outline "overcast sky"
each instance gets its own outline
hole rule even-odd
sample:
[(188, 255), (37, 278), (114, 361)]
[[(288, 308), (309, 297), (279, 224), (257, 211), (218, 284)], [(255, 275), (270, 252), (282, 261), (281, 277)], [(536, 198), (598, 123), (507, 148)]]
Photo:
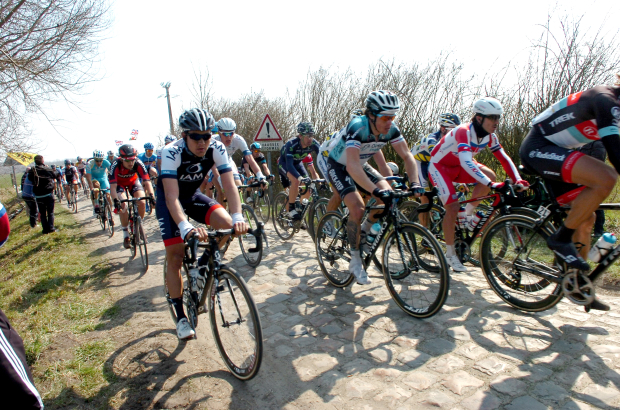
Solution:
[(528, 55), (528, 47), (537, 38), (549, 12), (579, 16), (585, 13), (581, 28), (595, 31), (602, 27), (605, 33), (612, 33), (619, 26), (613, 22), (620, 16), (620, 1), (581, 1), (563, 0), (559, 5), (552, 1), (442, 1), (426, 2), (394, 0), (390, 2), (316, 0), (311, 2), (271, 1), (235, 1), (209, 2), (193, 0), (167, 1), (117, 0), (112, 6), (113, 25), (100, 47), (98, 76), (102, 79), (86, 88), (89, 93), (75, 97), (78, 108), (59, 103), (46, 107), (49, 116), (56, 119), (55, 128), (41, 118), (32, 118), (33, 137), (43, 142), (41, 151), (48, 160), (91, 156), (93, 149), (115, 149), (114, 140), (128, 141), (133, 128), (139, 131), (137, 146), (141, 152), (144, 142), (154, 142), (169, 131), (167, 107), (161, 82), (171, 82), (173, 118), (178, 118), (182, 107), (189, 108), (192, 104), (190, 92), (193, 67), (207, 67), (213, 79), (216, 97), (236, 98), (246, 92), (264, 90), (268, 97), (283, 96), (287, 89), (294, 90), (312, 68), (326, 67), (345, 70), (348, 66), (360, 73), (380, 58), (409, 62), (425, 62), (438, 56), (440, 52), (451, 52), (470, 71), (482, 75)]

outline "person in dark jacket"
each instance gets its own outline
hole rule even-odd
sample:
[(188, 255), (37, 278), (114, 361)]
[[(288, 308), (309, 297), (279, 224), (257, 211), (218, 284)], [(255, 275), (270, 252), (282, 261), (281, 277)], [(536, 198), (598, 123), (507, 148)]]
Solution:
[(43, 156), (38, 155), (34, 157), (35, 165), (28, 173), (28, 176), (33, 183), (33, 191), (41, 215), (42, 233), (47, 234), (55, 231), (54, 224), (54, 209), (55, 201), (52, 194), (54, 189), (55, 172), (49, 166), (45, 165)]
[[(578, 150), (581, 152), (604, 162), (606, 160), (607, 152), (602, 141), (603, 140), (597, 140), (583, 146)], [(603, 210), (595, 210), (596, 218), (592, 236), (596, 238), (600, 237), (604, 234), (605, 214)]]
[(33, 186), (32, 182), (28, 177), (28, 173), (31, 169), (31, 167), (27, 167), (25, 172), (22, 177), (21, 184), (22, 198), (26, 204), (29, 212), (29, 220), (31, 228), (35, 228), (37, 224), (38, 207), (33, 192)]

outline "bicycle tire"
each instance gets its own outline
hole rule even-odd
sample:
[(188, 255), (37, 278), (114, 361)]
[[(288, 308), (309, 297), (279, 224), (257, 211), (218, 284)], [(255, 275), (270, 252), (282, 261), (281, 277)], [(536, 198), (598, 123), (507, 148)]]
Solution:
[(417, 209), (420, 205), (420, 203), (413, 201), (402, 201), (399, 206), (399, 210), (403, 215), (407, 221), (414, 222), (418, 222), (418, 216)]
[[(131, 223), (131, 221), (130, 221), (129, 228), (130, 248), (131, 255), (132, 259), (136, 257), (137, 251), (137, 247), (135, 229), (135, 224), (136, 222)], [(129, 218), (131, 220), (132, 216), (130, 214)]]
[(294, 229), (288, 213), (288, 197), (285, 192), (281, 192), (274, 197), (273, 206), (273, 222), (277, 235), (283, 240), (289, 240), (294, 234)]
[[(258, 245), (258, 239), (254, 236), (248, 233), (244, 235), (239, 235), (239, 244), (244, 258), (249, 266), (254, 267), (258, 266), (262, 260), (263, 252), (263, 248), (262, 241), (260, 248)], [(246, 223), (248, 223), (250, 229), (256, 229), (259, 225), (258, 219), (252, 208), (248, 205), (242, 203), (242, 214)], [(257, 252), (251, 252), (248, 250), (253, 248), (255, 248)]]
[(313, 202), (312, 206), (308, 212), (308, 231), (313, 241), (315, 240), (316, 236), (316, 232), (318, 227), (318, 223), (323, 216), (327, 213), (327, 205), (329, 200), (325, 198), (319, 198), (318, 200)]
[(336, 211), (326, 212), (319, 222), (316, 235), (315, 246), (320, 267), (323, 274), (328, 281), (335, 287), (346, 287), (354, 280), (354, 276), (349, 272), (350, 250), (345, 224), (342, 215)]
[(151, 214), (152, 216), (153, 208), (151, 205), (149, 200), (146, 200), (145, 209), (146, 214), (150, 216)]
[(101, 204), (99, 207), (100, 211), (98, 215), (97, 213), (97, 218), (98, 218), (103, 231), (105, 231), (107, 227), (105, 209), (104, 207), (103, 210)]
[(271, 209), (270, 208), (270, 199), (268, 193), (264, 190), (262, 197), (260, 194), (256, 195), (255, 204), (256, 208), (256, 214), (263, 223), (267, 224), (270, 218)]
[[(386, 285), (390, 294), (397, 305), (408, 315), (418, 318), (428, 318), (440, 311), (447, 298), (449, 290), (449, 268), (445, 256), (437, 239), (426, 228), (416, 223), (406, 222), (401, 224), (400, 229), (394, 229), (388, 236), (385, 241), (383, 253), (383, 273)], [(424, 247), (426, 258), (425, 263), (421, 263), (417, 250)]]
[(136, 237), (136, 241), (140, 252), (141, 260), (145, 268), (145, 272), (149, 270), (148, 252), (147, 247), (146, 236), (144, 232), (142, 221), (140, 217), (138, 217), (136, 223), (137, 221), (138, 228), (134, 228), (137, 234)]
[(110, 206), (106, 198), (105, 203), (105, 213), (107, 221), (107, 228), (111, 238), (114, 234), (114, 223), (113, 214)]
[[(221, 356), (227, 368), (240, 380), (249, 380), (256, 376), (261, 366), (263, 351), (262, 328), (257, 308), (244, 280), (236, 271), (226, 267), (221, 267), (217, 276), (210, 277), (209, 288), (209, 311), (213, 336)], [(237, 315), (237, 319), (230, 321), (232, 312)]]
[(512, 214), (495, 219), (485, 231), (480, 245), (481, 253), (482, 271), (491, 288), (503, 301), (520, 310), (532, 312), (544, 311), (556, 305), (561, 299), (563, 295), (561, 284), (550, 281), (534, 272), (544, 269), (545, 273), (560, 277), (562, 273), (557, 267), (554, 253), (546, 246), (546, 239), (551, 233), (547, 228), (543, 228), (534, 233), (537, 226), (535, 219), (522, 215)]

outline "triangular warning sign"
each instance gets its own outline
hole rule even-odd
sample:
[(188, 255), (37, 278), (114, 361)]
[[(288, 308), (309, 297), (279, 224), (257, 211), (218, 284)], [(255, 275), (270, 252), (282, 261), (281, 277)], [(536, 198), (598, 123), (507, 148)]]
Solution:
[(282, 141), (282, 137), (277, 130), (270, 117), (267, 113), (264, 119), (255, 137), (254, 136), (254, 141), (260, 141), (258, 142), (267, 141)]

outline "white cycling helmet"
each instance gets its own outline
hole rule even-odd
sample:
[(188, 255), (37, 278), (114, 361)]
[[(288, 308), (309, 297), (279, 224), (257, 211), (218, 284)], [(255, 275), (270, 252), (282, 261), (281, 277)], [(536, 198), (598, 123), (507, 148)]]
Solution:
[(236, 125), (235, 121), (230, 118), (221, 118), (217, 123), (218, 131), (221, 132), (227, 132), (236, 131)]
[(473, 112), (480, 115), (484, 116), (493, 115), (503, 115), (503, 108), (501, 104), (497, 99), (490, 97), (485, 97), (476, 101), (473, 106)]
[(388, 166), (391, 170), (393, 175), (398, 175), (399, 173), (399, 168), (397, 164), (393, 162), (388, 162), (387, 164)]
[(375, 115), (380, 114), (391, 115), (395, 115), (400, 108), (398, 97), (390, 91), (380, 90), (376, 90), (378, 91), (373, 91), (367, 96), (365, 104), (368, 109)]

